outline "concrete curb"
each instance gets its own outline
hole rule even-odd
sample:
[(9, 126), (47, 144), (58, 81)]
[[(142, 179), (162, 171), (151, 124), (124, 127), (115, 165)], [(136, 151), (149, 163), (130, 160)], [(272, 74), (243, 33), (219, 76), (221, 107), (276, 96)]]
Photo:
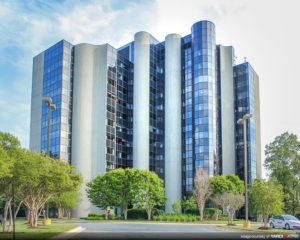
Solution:
[(61, 233), (50, 238), (48, 239), (54, 240), (65, 239), (69, 239), (73, 236), (85, 230), (86, 229), (80, 226), (75, 228), (74, 228), (68, 231)]

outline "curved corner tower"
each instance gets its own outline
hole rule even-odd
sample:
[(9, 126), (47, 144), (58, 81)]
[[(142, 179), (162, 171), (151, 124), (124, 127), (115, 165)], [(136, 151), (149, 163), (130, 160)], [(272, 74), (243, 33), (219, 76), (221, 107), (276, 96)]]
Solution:
[(82, 201), (73, 214), (77, 217), (82, 217), (96, 210), (94, 206), (89, 201), (86, 195), (85, 189), (86, 183), (96, 176), (104, 173), (106, 168), (106, 163), (105, 159), (106, 153), (106, 113), (107, 71), (107, 45), (103, 45), (97, 46), (89, 44), (80, 44), (75, 46), (74, 55), (74, 68), (73, 91), (73, 104), (72, 127), (72, 164), (75, 168), (82, 176), (84, 181), (82, 185)]
[(192, 25), (192, 50), (193, 72), (193, 77), (194, 81), (193, 86), (194, 102), (193, 106), (194, 110), (194, 122), (195, 130), (194, 128), (195, 144), (194, 148), (195, 150), (195, 168), (200, 167), (205, 168), (210, 176), (215, 175), (217, 164), (217, 116), (216, 73), (216, 53), (215, 30), (215, 25), (209, 21), (200, 21)]
[(181, 148), (181, 36), (177, 34), (168, 34), (165, 39), (165, 185), (166, 195), (168, 198), (166, 205), (166, 212), (172, 212), (172, 204), (176, 201), (181, 199), (182, 188), (181, 175), (181, 159), (182, 155)]
[(139, 32), (135, 34), (134, 41), (134, 84), (133, 113), (133, 168), (144, 169), (149, 170), (149, 131), (150, 117), (149, 115), (150, 95), (150, 39), (151, 37), (149, 33), (145, 32)]

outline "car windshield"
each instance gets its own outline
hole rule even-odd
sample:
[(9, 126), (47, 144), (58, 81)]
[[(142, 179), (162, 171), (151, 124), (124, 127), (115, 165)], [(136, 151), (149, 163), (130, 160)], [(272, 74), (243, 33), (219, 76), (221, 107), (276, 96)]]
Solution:
[(297, 218), (291, 215), (285, 215), (283, 216), (285, 220), (299, 220)]

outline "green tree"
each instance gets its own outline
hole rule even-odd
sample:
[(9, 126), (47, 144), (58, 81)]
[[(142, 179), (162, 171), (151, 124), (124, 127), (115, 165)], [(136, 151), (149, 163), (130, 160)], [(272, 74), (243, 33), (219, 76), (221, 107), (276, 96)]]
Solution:
[(185, 198), (181, 201), (181, 205), (184, 211), (185, 212), (189, 210), (192, 210), (197, 208), (196, 202), (193, 196), (189, 196), (187, 197), (183, 197)]
[(12, 184), (14, 181), (15, 190), (16, 192), (20, 190), (18, 183), (17, 185), (16, 177), (14, 173), (14, 164), (17, 159), (22, 152), (20, 149), (20, 143), (18, 139), (12, 135), (8, 133), (0, 132), (0, 193), (2, 201), (4, 205), (3, 227), (3, 232), (10, 231), (10, 225), (11, 227), (13, 217), (17, 217), (16, 216), (22, 204), (22, 201), (20, 201), (16, 211), (15, 216), (12, 215), (12, 210), (11, 206), (12, 200)]
[(265, 165), (266, 169), (270, 171), (270, 176), (277, 179), (282, 186), (283, 187), (284, 199), (283, 198), (285, 212), (289, 212), (294, 214), (300, 210), (300, 143), (296, 135), (286, 132), (276, 137), (274, 141), (267, 145), (265, 151), (266, 158), (265, 161)]
[(148, 220), (151, 220), (153, 208), (156, 207), (163, 206), (167, 200), (164, 193), (163, 180), (159, 178), (157, 174), (153, 172), (145, 170), (137, 170), (135, 176), (135, 180), (131, 191), (134, 195), (133, 203), (137, 205), (138, 207), (147, 210)]
[(102, 176), (98, 176), (91, 181), (92, 182), (87, 183), (87, 193), (88, 197), (93, 204), (98, 207), (104, 210), (106, 221), (108, 218), (109, 207), (115, 207), (120, 205), (120, 197), (119, 192), (117, 192), (114, 188), (115, 184), (118, 184), (118, 180), (119, 180), (118, 176), (116, 176), (115, 172), (108, 172)]
[(113, 175), (114, 183), (112, 189), (116, 194), (116, 199), (118, 203), (116, 206), (122, 208), (125, 220), (127, 220), (128, 210), (129, 205), (133, 204), (133, 200), (134, 188), (137, 184), (137, 178), (136, 176), (139, 170), (137, 169), (121, 169), (121, 168), (108, 172), (110, 173), (106, 173), (109, 174)]
[(239, 179), (239, 177), (233, 174), (230, 174), (226, 176), (215, 176), (211, 178), (210, 182), (211, 186), (212, 196), (223, 194), (224, 192), (236, 194), (240, 194), (244, 193), (244, 182)]
[(101, 208), (107, 213), (108, 207), (120, 207), (123, 212), (125, 220), (127, 219), (128, 206), (133, 203), (133, 196), (134, 192), (133, 187), (139, 185), (136, 183), (137, 179), (137, 175), (139, 170), (135, 169), (123, 169), (121, 168), (110, 171), (106, 173), (102, 176), (97, 177), (88, 184), (88, 195), (92, 202), (92, 203)]
[(49, 202), (51, 206), (57, 208), (58, 212), (58, 218), (63, 218), (66, 213), (68, 219), (72, 218), (71, 217), (71, 210), (77, 207), (81, 200), (81, 195), (80, 190), (79, 188), (72, 191), (65, 192), (60, 194), (58, 194), (51, 198)]
[(213, 201), (216, 205), (220, 206), (224, 209), (226, 209), (228, 218), (228, 225), (233, 225), (233, 219), (236, 211), (240, 209), (244, 204), (244, 196), (240, 194), (229, 193), (227, 192), (223, 192), (222, 194), (218, 194), (213, 197)]
[(181, 212), (181, 202), (182, 201), (179, 200), (175, 201), (172, 205), (172, 209), (174, 213), (180, 214)]
[(13, 161), (12, 160), (8, 155), (6, 151), (0, 146), (0, 179), (3, 178), (7, 177), (11, 177), (12, 175), (10, 170), (13, 165)]
[(24, 204), (29, 211), (30, 215), (30, 223), (31, 227), (37, 227), (37, 221), (39, 212), (48, 200), (56, 195), (76, 189), (80, 186), (82, 179), (79, 174), (74, 172), (74, 168), (64, 161), (52, 159), (44, 155), (24, 150), (24, 154), (15, 162), (15, 174), (18, 178), (20, 182), (19, 187), (23, 190), (16, 193), (18, 197)]
[(268, 221), (268, 216), (278, 214), (282, 212), (283, 202), (283, 194), (282, 187), (276, 179), (271, 179), (267, 181), (260, 179), (255, 179), (249, 190), (249, 194), (250, 208), (253, 213), (262, 215), (263, 217), (264, 227), (267, 227)]
[(244, 204), (244, 199), (243, 195), (244, 191), (244, 182), (237, 176), (233, 174), (230, 174), (225, 176), (216, 176), (212, 177), (210, 182), (212, 194), (211, 199), (216, 205), (221, 206), (223, 210), (226, 209), (228, 218), (228, 224), (233, 224), (233, 219), (235, 212), (241, 208)]
[(230, 182), (228, 192), (231, 193), (235, 194), (236, 195), (245, 193), (244, 192), (244, 181), (241, 180), (237, 175), (233, 174), (228, 174), (230, 175), (226, 175), (226, 180)]

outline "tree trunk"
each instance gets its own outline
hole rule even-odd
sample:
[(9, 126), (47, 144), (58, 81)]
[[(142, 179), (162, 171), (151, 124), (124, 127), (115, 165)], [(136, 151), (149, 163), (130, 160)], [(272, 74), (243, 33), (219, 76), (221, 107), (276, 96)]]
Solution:
[(63, 219), (64, 215), (64, 208), (58, 208), (58, 217), (59, 219)]
[(268, 226), (267, 223), (268, 225), (267, 220), (267, 216), (263, 215), (263, 219), (264, 227), (268, 227)]
[(152, 209), (150, 208), (147, 209), (148, 221), (152, 220), (151, 219), (151, 217)]
[(18, 213), (22, 205), (23, 201), (21, 201), (18, 206), (16, 210), (15, 209), (15, 214), (14, 219), (16, 219)]
[(26, 213), (27, 224), (30, 224), (30, 220), (31, 216), (30, 218), (30, 212), (28, 208), (26, 208), (25, 215)]
[(230, 209), (228, 208), (227, 207), (227, 212), (228, 216), (227, 221), (228, 221), (228, 225), (230, 225), (231, 215)]
[(200, 221), (203, 221), (203, 215), (204, 209), (204, 205), (201, 204), (199, 207), (200, 217)]
[(71, 209), (66, 209), (67, 214), (67, 218), (70, 219), (71, 219)]
[(9, 207), (9, 225), (7, 227), (7, 231), (10, 232), (10, 230), (13, 220), (12, 207), (10, 202)]
[(104, 209), (105, 215), (105, 220), (108, 220), (108, 208), (106, 208)]
[(4, 212), (3, 221), (2, 226), (3, 224), (3, 232), (7, 232), (8, 231), (7, 229), (7, 225), (8, 213), (12, 199), (11, 197), (10, 199), (8, 199), (5, 203)]
[[(44, 206), (41, 206), (43, 207), (39, 207), (41, 208), (37, 210), (37, 214), (38, 212), (37, 217), (38, 219), (39, 215), (40, 217), (43, 210)], [(43, 218), (46, 218), (46, 216), (47, 215), (43, 214)], [(39, 210), (40, 210), (40, 211), (39, 212)]]
[(127, 220), (127, 214), (128, 210), (127, 206), (125, 206), (123, 211), (125, 220)]
[(30, 224), (31, 227), (36, 228), (37, 226), (38, 214), (38, 210), (34, 209), (31, 209), (30, 212), (31, 212), (30, 215), (31, 215)]
[(231, 223), (233, 226), (233, 223), (235, 212), (236, 211), (232, 210), (231, 215)]

